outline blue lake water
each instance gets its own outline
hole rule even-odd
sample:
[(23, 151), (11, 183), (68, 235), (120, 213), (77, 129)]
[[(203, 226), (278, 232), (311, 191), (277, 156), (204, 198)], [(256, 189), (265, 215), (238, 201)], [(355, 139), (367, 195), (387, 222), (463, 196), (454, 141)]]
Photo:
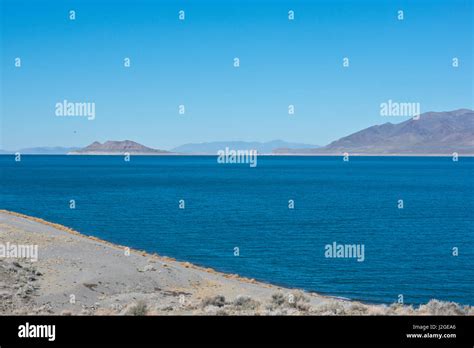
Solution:
[[(474, 158), (460, 158), (458, 163), (450, 158), (352, 157), (349, 162), (343, 162), (342, 157), (259, 157), (256, 169), (243, 164), (218, 164), (215, 157), (132, 157), (129, 163), (119, 156), (23, 156), (21, 162), (15, 162), (13, 156), (0, 156), (0, 208), (19, 212), (63, 224), (86, 234), (124, 245), (276, 284), (376, 303), (393, 303), (401, 293), (406, 303), (418, 304), (434, 298), (474, 305)], [(325, 246), (334, 242), (345, 244), (364, 244), (365, 260), (361, 263), (352, 258), (325, 258)], [(76, 200), (76, 209), (69, 209), (70, 199)], [(289, 199), (295, 200), (295, 209), (288, 209)], [(185, 199), (185, 209), (179, 209), (178, 202)], [(404, 209), (398, 209), (398, 199), (403, 199)], [(459, 248), (459, 256), (453, 256), (453, 247)], [(234, 256), (234, 247), (239, 247), (240, 256)]]

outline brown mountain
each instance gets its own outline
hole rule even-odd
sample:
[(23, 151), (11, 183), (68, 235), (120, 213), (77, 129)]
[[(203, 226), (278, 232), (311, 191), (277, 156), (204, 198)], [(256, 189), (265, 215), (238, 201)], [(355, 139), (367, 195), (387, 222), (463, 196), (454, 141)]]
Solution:
[(167, 151), (150, 148), (130, 140), (125, 140), (123, 141), (107, 141), (102, 144), (97, 141), (89, 145), (82, 149), (70, 152), (70, 154), (118, 154), (122, 155), (124, 153), (145, 155), (150, 155), (171, 154)]
[(408, 155), (425, 154), (444, 154), (449, 155), (455, 152), (461, 155), (474, 155), (474, 111), (467, 109), (460, 109), (455, 111), (445, 112), (428, 112), (420, 115), (419, 120), (411, 119), (397, 124), (387, 123), (370, 127), (349, 135), (333, 142), (326, 146), (318, 149), (302, 149), (298, 150), (282, 149), (274, 150), (275, 154), (341, 154), (345, 152), (352, 154), (404, 154)]

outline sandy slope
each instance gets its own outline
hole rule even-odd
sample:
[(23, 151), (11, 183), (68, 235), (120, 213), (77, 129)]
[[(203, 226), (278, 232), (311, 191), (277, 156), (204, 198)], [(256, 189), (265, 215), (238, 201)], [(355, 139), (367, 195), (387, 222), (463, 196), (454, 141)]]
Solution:
[(124, 247), (82, 235), (63, 226), (46, 222), (42, 220), (0, 210), (0, 243), (25, 244), (39, 245), (39, 259), (36, 263), (25, 259), (0, 258), (0, 314), (158, 314), (162, 315), (175, 314), (247, 314), (251, 315), (310, 314), (322, 315), (353, 314), (474, 314), (473, 307), (462, 307), (452, 303), (433, 301), (415, 310), (411, 307), (399, 305), (386, 306), (366, 305), (358, 302), (346, 301), (279, 287), (232, 275), (224, 274), (167, 258), (132, 250), (127, 256)]

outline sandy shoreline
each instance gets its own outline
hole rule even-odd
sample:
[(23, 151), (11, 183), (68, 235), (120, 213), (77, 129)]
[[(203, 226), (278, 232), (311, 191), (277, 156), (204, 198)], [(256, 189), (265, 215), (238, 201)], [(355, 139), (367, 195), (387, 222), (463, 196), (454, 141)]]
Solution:
[(18, 314), (107, 315), (269, 315), (413, 315), (435, 314), (454, 315), (474, 315), (474, 308), (470, 306), (461, 306), (454, 303), (433, 300), (416, 308), (399, 304), (387, 305), (374, 305), (329, 297), (296, 289), (290, 289), (260, 282), (233, 274), (226, 274), (170, 258), (131, 249), (82, 234), (64, 226), (21, 214), (0, 210), (0, 244), (25, 245), (38, 245), (38, 260), (34, 262), (23, 258), (0, 258), (0, 315)]

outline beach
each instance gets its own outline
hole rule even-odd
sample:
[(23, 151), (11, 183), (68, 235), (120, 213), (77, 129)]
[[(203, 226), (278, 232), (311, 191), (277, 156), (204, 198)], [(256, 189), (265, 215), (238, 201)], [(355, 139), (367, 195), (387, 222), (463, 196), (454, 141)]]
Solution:
[(325, 296), (296, 289), (285, 288), (230, 274), (226, 274), (170, 258), (144, 252), (113, 244), (90, 236), (86, 236), (63, 226), (21, 214), (0, 210), (0, 243), (15, 245), (35, 245), (38, 249), (37, 261), (16, 257), (0, 257), (0, 315), (194, 315), (424, 315), (433, 314), (456, 315), (474, 315), (473, 306), (461, 306), (454, 303), (433, 300), (426, 304), (415, 307), (398, 304), (376, 305)]

